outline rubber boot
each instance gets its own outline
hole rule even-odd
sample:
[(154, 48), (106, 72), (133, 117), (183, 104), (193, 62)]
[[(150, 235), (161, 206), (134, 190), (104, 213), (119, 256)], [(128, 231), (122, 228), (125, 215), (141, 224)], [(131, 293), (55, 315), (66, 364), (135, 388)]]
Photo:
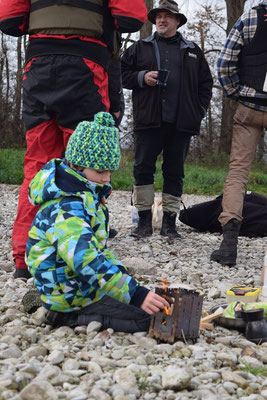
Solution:
[(162, 226), (161, 228), (160, 235), (169, 237), (170, 238), (181, 238), (181, 235), (177, 232), (176, 227), (176, 221), (177, 213), (173, 212), (168, 212), (164, 211), (163, 214)]
[(144, 237), (151, 236), (153, 232), (152, 227), (152, 214), (151, 210), (145, 210), (143, 211), (138, 211), (139, 220), (138, 223), (137, 227), (132, 230), (131, 235), (131, 236), (138, 237)]
[(219, 249), (212, 252), (210, 259), (211, 261), (215, 261), (223, 265), (232, 266), (236, 264), (237, 252), (238, 236), (241, 224), (241, 222), (235, 219), (231, 219), (227, 224), (223, 226), (222, 231), (223, 229), (223, 239)]

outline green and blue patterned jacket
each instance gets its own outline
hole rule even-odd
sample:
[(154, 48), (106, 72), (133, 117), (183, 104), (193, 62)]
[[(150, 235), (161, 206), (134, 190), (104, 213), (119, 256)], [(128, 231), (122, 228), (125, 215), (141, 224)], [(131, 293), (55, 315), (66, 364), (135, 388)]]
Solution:
[(111, 189), (110, 185), (102, 185), (88, 181), (84, 175), (73, 170), (61, 160), (55, 159), (45, 165), (32, 180), (29, 189), (29, 199), (32, 204), (41, 206), (37, 213), (30, 230), (26, 249), (25, 260), (32, 275), (44, 306), (48, 309), (63, 312), (69, 312), (80, 309), (99, 300), (106, 295), (125, 303), (130, 303), (132, 298), (140, 291), (142, 301), (149, 290), (140, 286), (127, 272), (125, 268), (106, 247), (106, 243), (108, 236), (108, 210), (105, 204), (105, 199), (110, 193)]

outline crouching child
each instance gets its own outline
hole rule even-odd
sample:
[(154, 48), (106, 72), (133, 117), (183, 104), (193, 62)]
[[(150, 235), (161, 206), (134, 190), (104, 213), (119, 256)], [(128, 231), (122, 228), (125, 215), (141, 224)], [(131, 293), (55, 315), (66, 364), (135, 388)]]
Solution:
[(120, 159), (119, 134), (112, 117), (109, 113), (101, 112), (95, 115), (94, 122), (81, 122), (69, 139), (64, 160), (54, 159), (47, 163), (32, 180), (29, 189), (29, 198), (32, 204), (40, 206), (29, 232), (25, 260), (41, 298), (42, 304), (48, 310), (47, 319), (55, 327), (64, 325), (73, 326), (86, 325), (92, 321), (99, 321), (103, 329), (112, 328), (116, 331), (131, 332), (144, 331), (148, 329), (151, 315), (169, 304), (166, 300), (138, 283), (134, 278), (129, 275), (125, 267), (112, 253), (107, 247), (109, 216), (105, 200), (111, 192), (110, 179), (111, 172), (119, 168)]

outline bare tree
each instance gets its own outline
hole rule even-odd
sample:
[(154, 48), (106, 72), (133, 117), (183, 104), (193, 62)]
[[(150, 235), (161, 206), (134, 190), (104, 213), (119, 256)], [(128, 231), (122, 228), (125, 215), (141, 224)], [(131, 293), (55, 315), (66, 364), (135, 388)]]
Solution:
[(22, 46), (22, 39), (7, 38), (1, 33), (0, 52), (0, 136), (1, 138), (0, 147), (25, 147), (25, 131), (21, 116), (22, 92), (22, 75), (24, 60), (24, 46)]
[(20, 119), (21, 105), (21, 96), (22, 76), (22, 41), (20, 36), (17, 40), (17, 69), (16, 78), (15, 97), (15, 115), (14, 115), (17, 121), (21, 120)]
[(10, 81), (9, 61), (8, 56), (8, 50), (5, 39), (3, 34), (1, 32), (1, 37), (0, 60), (0, 136), (1, 140), (0, 145), (2, 147), (6, 140), (7, 134), (8, 121), (10, 117), (9, 105)]
[(3, 74), (5, 61), (5, 57), (3, 49), (4, 45), (4, 40), (3, 33), (1, 33), (1, 43), (0, 60), (0, 100), (1, 104), (0, 111), (1, 115), (3, 112), (3, 91), (4, 79)]
[[(149, 36), (152, 34), (152, 25), (150, 21), (148, 19), (147, 21), (143, 26), (140, 31), (140, 37), (141, 39)], [(153, 0), (144, 0), (148, 11), (153, 8)]]
[[(221, 36), (221, 32), (225, 32), (224, 26), (225, 24), (225, 18), (223, 15), (223, 8), (216, 4), (213, 6), (212, 6), (207, 2), (201, 5), (194, 15), (194, 19), (192, 22), (188, 22), (186, 28), (186, 36), (192, 38), (201, 48), (210, 66), (215, 83), (216, 80), (216, 71), (215, 66), (218, 55), (222, 46)], [(212, 100), (208, 110), (207, 115), (201, 126), (201, 133), (199, 138), (192, 141), (191, 152), (194, 158), (200, 160), (212, 152), (217, 151), (219, 138), (221, 115), (221, 106), (222, 98), (221, 93), (222, 91), (220, 85), (214, 85)]]

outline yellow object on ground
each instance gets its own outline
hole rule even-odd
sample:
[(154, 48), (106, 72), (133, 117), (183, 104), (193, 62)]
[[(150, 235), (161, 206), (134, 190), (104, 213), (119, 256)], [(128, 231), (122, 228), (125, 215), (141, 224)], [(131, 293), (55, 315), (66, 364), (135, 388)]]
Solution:
[(261, 291), (260, 288), (256, 288), (243, 286), (233, 286), (226, 292), (228, 304), (229, 303), (236, 301), (240, 301), (245, 303), (249, 303), (256, 302)]

